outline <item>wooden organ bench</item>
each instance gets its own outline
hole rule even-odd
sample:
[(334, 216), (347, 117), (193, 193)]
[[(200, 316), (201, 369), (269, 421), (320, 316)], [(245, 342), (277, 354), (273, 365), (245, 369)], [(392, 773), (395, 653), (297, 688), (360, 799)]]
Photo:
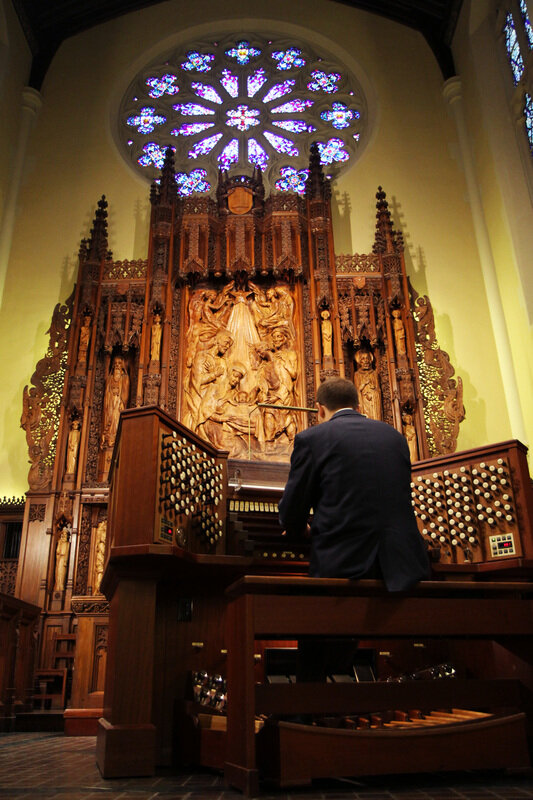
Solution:
[[(530, 643), (533, 630), (533, 583), (508, 583), (422, 582), (408, 593), (387, 594), (381, 581), (245, 576), (227, 588), (228, 708), (225, 774), (227, 782), (253, 797), (259, 792), (259, 774), (282, 785), (309, 782), (312, 778), (459, 769), (529, 767), (527, 732), (533, 732), (533, 654)], [(440, 637), (477, 642), (496, 641), (526, 664), (526, 684), (516, 679), (516, 667), (510, 666), (507, 673), (497, 664), (498, 678), (455, 678), (398, 682), (255, 684), (254, 664), (256, 640), (293, 639), (306, 636), (354, 636), (364, 640), (406, 637)], [(427, 729), (418, 727), (389, 730), (349, 730), (278, 721), (287, 715), (369, 713), (389, 709), (449, 709), (459, 707), (505, 712)], [(277, 722), (267, 722), (259, 734), (253, 735), (256, 715), (279, 717)]]

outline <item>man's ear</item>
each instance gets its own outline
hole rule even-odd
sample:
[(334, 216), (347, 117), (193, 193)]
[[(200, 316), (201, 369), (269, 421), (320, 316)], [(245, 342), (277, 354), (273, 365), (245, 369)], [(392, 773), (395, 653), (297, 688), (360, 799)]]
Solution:
[(320, 423), (326, 420), (326, 407), (320, 403), (318, 402), (317, 401), (318, 415), (317, 413), (318, 422)]

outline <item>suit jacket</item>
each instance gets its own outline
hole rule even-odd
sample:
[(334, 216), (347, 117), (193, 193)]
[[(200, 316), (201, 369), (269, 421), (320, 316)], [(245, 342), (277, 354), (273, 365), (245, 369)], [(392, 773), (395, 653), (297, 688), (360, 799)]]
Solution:
[(411, 468), (408, 446), (404, 437), (389, 424), (368, 419), (352, 409), (337, 411), (330, 420), (296, 434), (289, 477), (279, 505), (280, 522), (290, 538), (302, 536), (312, 507), (310, 575), (320, 577), (342, 577), (354, 579), (361, 577), (378, 562), (388, 591), (403, 591), (416, 582), (429, 576), (429, 566), (426, 547), (418, 531), (411, 502)]

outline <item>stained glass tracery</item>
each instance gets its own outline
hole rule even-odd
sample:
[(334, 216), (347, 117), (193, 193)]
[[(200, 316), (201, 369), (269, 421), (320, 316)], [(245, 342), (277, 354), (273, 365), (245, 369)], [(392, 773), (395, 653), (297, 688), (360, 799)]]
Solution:
[(236, 44), (236, 46), (226, 51), (226, 55), (231, 58), (234, 58), (239, 64), (243, 65), (248, 64), (251, 59), (260, 55), (261, 51), (251, 46), (249, 42), (245, 41), (241, 41)]
[(530, 49), (533, 48), (533, 29), (525, 0), (520, 0), (520, 9), (524, 28)]
[(506, 21), (504, 27), (505, 41), (507, 52), (513, 75), (515, 86), (520, 80), (524, 71), (524, 64), (516, 31), (513, 15), (509, 12), (506, 16)]
[[(306, 46), (268, 41), (255, 36), (237, 40), (229, 36), (217, 43), (199, 42), (179, 49), (173, 58), (160, 58), (156, 64), (166, 63), (166, 71), (157, 66), (131, 86), (123, 102), (124, 143), (134, 164), (152, 177), (161, 168), (170, 137), (175, 137), (176, 180), (180, 194), (213, 190), (218, 169), (258, 167), (265, 173), (265, 181), (280, 191), (303, 191), (311, 142), (318, 140), (322, 163), (330, 166), (334, 174), (355, 152), (364, 127), (364, 97), (349, 84), (349, 78)], [(189, 160), (196, 160), (195, 170), (188, 170)], [(339, 132), (331, 139), (332, 128)], [(327, 103), (333, 93), (336, 101)]]
[(161, 77), (150, 77), (146, 79), (146, 84), (150, 87), (150, 91), (148, 93), (151, 98), (157, 99), (165, 94), (172, 95), (176, 95), (179, 91), (179, 87), (175, 83), (177, 76), (170, 74), (166, 74)]
[(205, 169), (198, 168), (193, 170), (189, 173), (176, 173), (176, 182), (178, 186), (178, 193), (183, 196), (188, 196), (196, 192), (206, 192), (211, 189), (211, 185), (206, 179), (207, 177), (207, 173)]
[(305, 59), (301, 57), (301, 50), (293, 47), (283, 51), (275, 51), (271, 54), (273, 59), (277, 62), (276, 66), (278, 70), (287, 70), (302, 67), (306, 64)]
[(297, 170), (293, 167), (290, 166), (280, 167), (280, 179), (276, 181), (275, 188), (281, 191), (291, 191), (303, 194), (305, 190), (305, 184), (308, 177), (309, 171), (308, 169)]
[(214, 55), (209, 53), (201, 54), (196, 51), (189, 51), (187, 54), (187, 60), (180, 65), (183, 70), (188, 71), (207, 72), (211, 70), (212, 63), (215, 59)]
[(533, 154), (533, 97), (529, 93), (525, 93), (525, 101), (524, 112), (526, 131), (527, 135), (530, 149), (532, 156)]
[(329, 93), (335, 93), (338, 89), (337, 84), (341, 77), (340, 73), (332, 73), (328, 74), (321, 70), (314, 70), (311, 74), (312, 81), (307, 84), (307, 88), (314, 92), (323, 91)]

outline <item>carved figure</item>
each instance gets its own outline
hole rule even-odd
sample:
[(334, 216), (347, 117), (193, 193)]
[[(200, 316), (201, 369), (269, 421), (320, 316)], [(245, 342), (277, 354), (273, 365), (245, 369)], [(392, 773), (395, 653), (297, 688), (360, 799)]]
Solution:
[(123, 357), (119, 356), (115, 356), (111, 370), (107, 378), (104, 397), (103, 418), (101, 445), (102, 449), (107, 448), (112, 448), (114, 444), (121, 411), (125, 409), (128, 401), (130, 383), (125, 361)]
[(321, 326), (322, 346), (323, 358), (332, 358), (332, 348), (333, 328), (329, 310), (326, 309), (321, 312)]
[[(259, 455), (284, 432), (291, 442), (296, 432), (295, 416), (273, 412), (264, 417), (262, 412), (252, 413), (258, 402), (295, 405), (294, 387), (298, 372), (298, 357), (295, 350), (294, 301), (290, 287), (283, 285), (270, 287), (265, 291), (251, 281), (243, 282), (231, 281), (220, 291), (198, 289), (191, 293), (188, 305), (189, 324), (187, 329), (186, 372), (184, 378), (184, 423), (219, 447), (229, 450), (233, 458), (248, 452), (248, 421), (250, 414), (250, 443), (255, 455)], [(287, 446), (287, 438), (283, 437), (281, 449)], [(275, 452), (281, 452), (277, 443)]]
[(212, 414), (202, 425), (199, 432), (219, 448), (228, 450), (230, 458), (237, 458), (246, 455), (248, 448), (248, 434), (253, 438), (253, 444), (258, 443), (261, 448), (265, 442), (262, 415), (256, 411), (255, 401), (257, 394), (257, 390), (249, 394), (241, 389), (241, 381), (247, 371), (242, 364), (233, 363), (230, 369), (227, 390), (217, 403)]
[(74, 474), (76, 470), (76, 465), (79, 445), (81, 432), (80, 427), (80, 422), (78, 418), (74, 418), (71, 423), (68, 436), (67, 449), (66, 474)]
[(94, 557), (94, 565), (93, 580), (92, 584), (93, 588), (93, 594), (99, 594), (100, 586), (104, 571), (105, 561), (105, 553), (107, 530), (107, 520), (102, 520), (98, 525), (96, 531)]
[(358, 391), (359, 397), (359, 410), (366, 416), (372, 419), (378, 420), (382, 420), (382, 412), (381, 393), (379, 379), (378, 375), (373, 365), (373, 354), (366, 350), (358, 350), (355, 356), (355, 360), (357, 365), (357, 369), (354, 375), (354, 383)]
[(55, 576), (54, 585), (54, 592), (62, 592), (65, 588), (68, 565), (68, 561), (70, 546), (68, 535), (68, 527), (66, 524), (62, 529), (57, 543), (56, 550)]
[(188, 407), (185, 424), (196, 432), (199, 427), (214, 411), (218, 400), (222, 396), (227, 369), (225, 357), (228, 350), (233, 344), (233, 340), (228, 330), (220, 330), (216, 335), (214, 344), (207, 350), (197, 352), (193, 360), (186, 395)]
[(409, 449), (411, 461), (412, 463), (418, 460), (418, 450), (416, 430), (413, 424), (413, 419), (412, 414), (405, 412), (402, 415), (402, 421), (403, 433), (407, 441)]
[(159, 361), (160, 357), (161, 338), (162, 334), (161, 315), (158, 313), (154, 313), (151, 332), (151, 336), (150, 357), (151, 361)]
[(392, 324), (395, 340), (397, 355), (406, 356), (406, 334), (404, 325), (401, 316), (401, 311), (397, 309), (392, 310), (393, 322)]
[(91, 331), (91, 314), (85, 313), (83, 317), (83, 321), (80, 330), (77, 363), (78, 367), (85, 367), (86, 363)]
[(203, 290), (192, 293), (188, 305), (189, 323), (187, 334), (186, 366), (190, 368), (197, 349), (204, 349), (212, 339), (219, 329), (224, 327), (222, 320), (218, 320), (216, 315), (224, 305), (226, 301), (225, 295), (217, 300), (217, 293), (213, 290)]
[[(267, 387), (266, 402), (278, 405), (297, 405), (295, 394), (295, 384), (298, 374), (298, 355), (292, 347), (288, 330), (280, 327), (275, 329), (271, 336), (271, 345), (270, 349), (259, 348), (257, 352), (264, 362), (262, 370), (262, 378)], [(264, 423), (266, 441), (271, 442), (282, 433), (286, 434), (291, 443), (296, 433), (296, 420), (293, 412), (287, 410), (265, 409)]]

